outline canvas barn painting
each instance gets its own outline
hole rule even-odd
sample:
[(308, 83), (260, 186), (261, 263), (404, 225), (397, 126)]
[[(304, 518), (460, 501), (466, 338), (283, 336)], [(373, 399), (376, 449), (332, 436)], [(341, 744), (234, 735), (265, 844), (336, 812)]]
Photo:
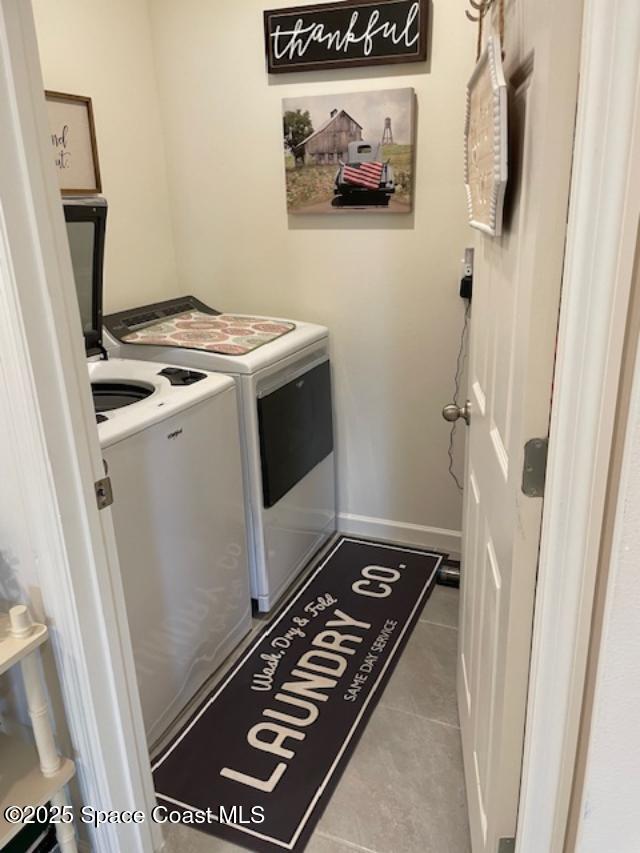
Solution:
[(351, 212), (392, 213), (410, 213), (412, 209), (415, 144), (415, 93), (413, 89), (406, 88), (347, 94), (291, 98), (283, 100), (283, 128), (288, 212), (292, 214), (335, 214)]

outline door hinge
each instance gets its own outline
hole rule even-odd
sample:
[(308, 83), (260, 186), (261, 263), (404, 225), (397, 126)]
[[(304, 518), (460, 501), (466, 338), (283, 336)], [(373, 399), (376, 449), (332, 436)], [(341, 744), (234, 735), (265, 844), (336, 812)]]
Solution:
[(498, 853), (515, 853), (515, 838), (501, 838), (499, 842), (498, 849)]
[(105, 477), (95, 483), (95, 492), (99, 511), (111, 507), (114, 501), (112, 485), (111, 481), (109, 477)]
[(522, 488), (523, 493), (527, 496), (532, 498), (543, 497), (545, 489), (548, 452), (549, 441), (545, 438), (536, 438), (529, 441), (525, 446), (525, 453)]

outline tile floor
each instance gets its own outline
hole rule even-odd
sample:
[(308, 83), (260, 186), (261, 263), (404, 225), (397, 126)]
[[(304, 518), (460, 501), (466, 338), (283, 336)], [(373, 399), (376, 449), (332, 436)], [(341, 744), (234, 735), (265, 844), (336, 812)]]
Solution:
[[(458, 608), (458, 591), (437, 586), (422, 616), (346, 770), (306, 849), (307, 853), (468, 853), (470, 849), (455, 687)], [(241, 848), (185, 827), (172, 827), (166, 834), (165, 853), (233, 853)]]

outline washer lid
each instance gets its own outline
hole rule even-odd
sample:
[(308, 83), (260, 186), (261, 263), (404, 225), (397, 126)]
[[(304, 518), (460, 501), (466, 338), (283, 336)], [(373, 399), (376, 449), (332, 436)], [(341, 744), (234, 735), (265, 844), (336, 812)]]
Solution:
[(96, 355), (104, 352), (102, 340), (103, 292), (103, 278), (107, 209), (107, 201), (102, 198), (95, 197), (83, 199), (64, 199), (64, 210), (74, 275), (82, 322), (87, 355)]

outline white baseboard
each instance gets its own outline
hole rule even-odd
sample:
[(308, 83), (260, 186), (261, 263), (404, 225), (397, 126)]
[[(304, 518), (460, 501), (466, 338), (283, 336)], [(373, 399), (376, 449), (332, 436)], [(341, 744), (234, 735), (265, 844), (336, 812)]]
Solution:
[(461, 554), (462, 532), (449, 530), (345, 513), (339, 513), (338, 518), (338, 531), (345, 534), (395, 542), (399, 544), (416, 546), (427, 549), (431, 548), (435, 550), (442, 551), (456, 557)]

